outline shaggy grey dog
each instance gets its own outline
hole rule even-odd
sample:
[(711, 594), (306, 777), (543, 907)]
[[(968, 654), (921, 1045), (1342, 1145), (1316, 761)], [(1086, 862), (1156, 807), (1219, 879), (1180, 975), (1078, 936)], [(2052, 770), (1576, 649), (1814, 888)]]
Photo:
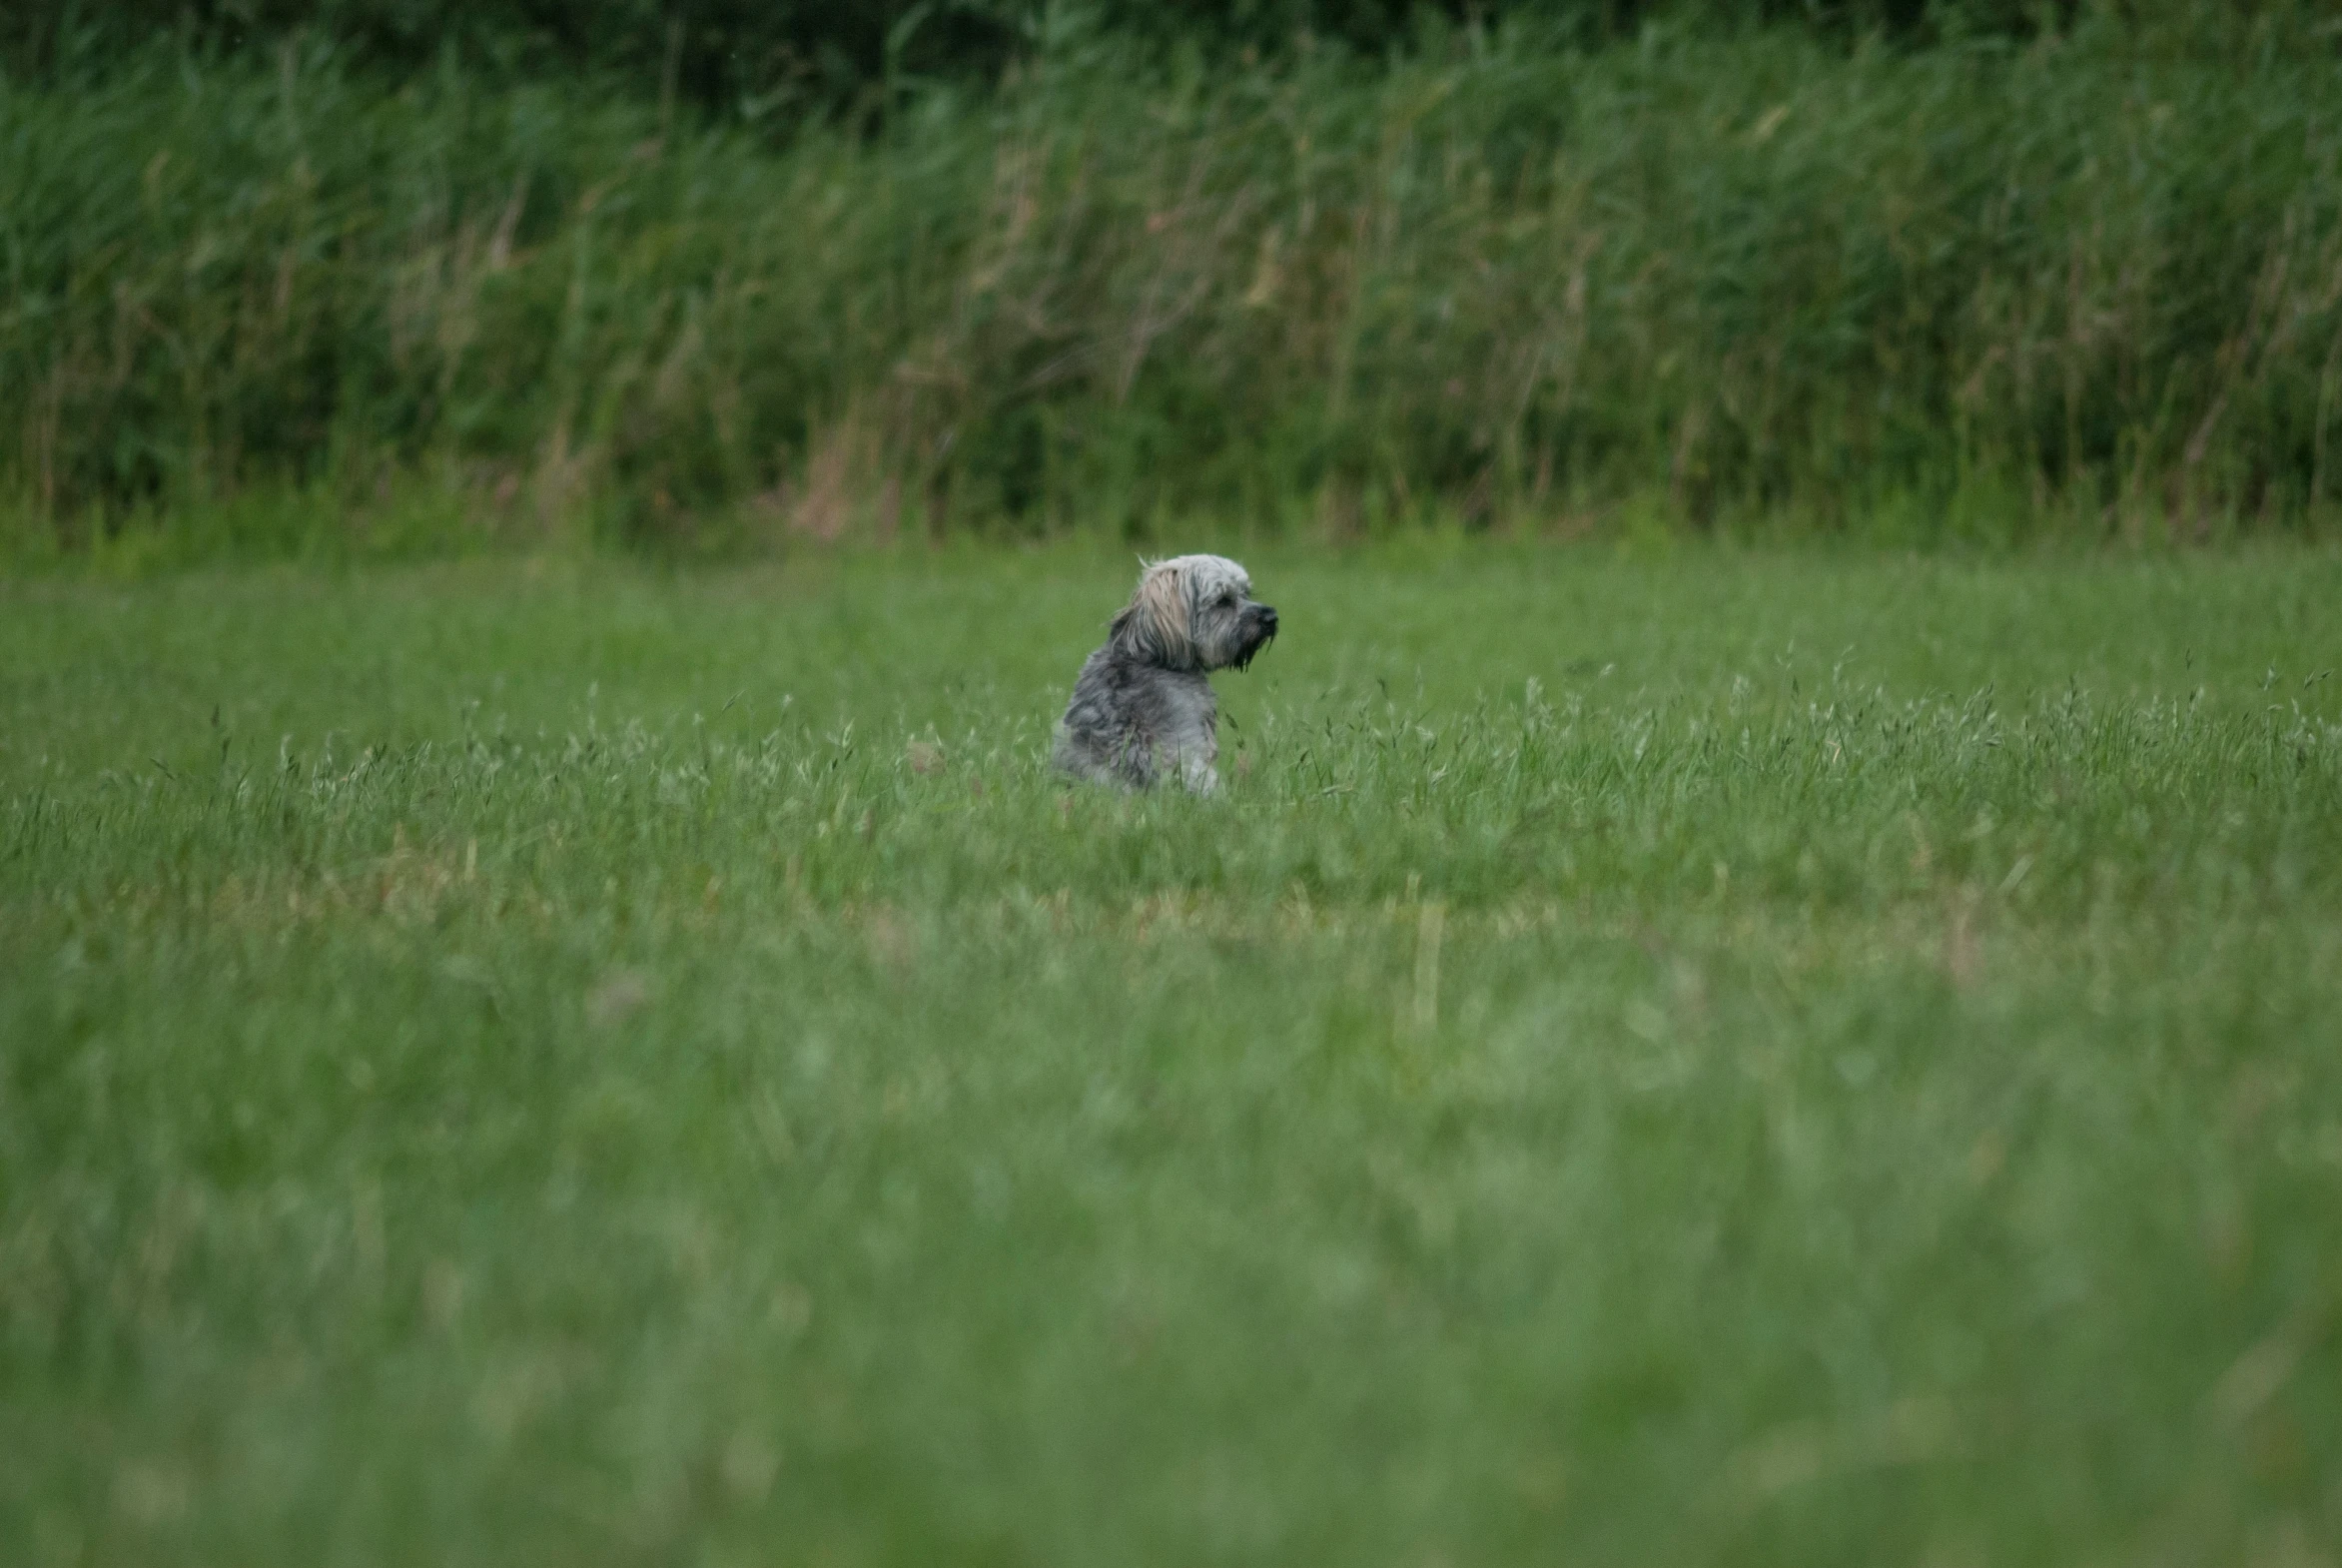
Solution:
[(1192, 791), (1209, 792), (1216, 788), (1216, 701), (1205, 672), (1222, 667), (1243, 668), (1277, 632), (1277, 610), (1251, 599), (1249, 575), (1235, 561), (1209, 554), (1193, 554), (1146, 564), (1130, 604), (1113, 619), (1107, 642), (1086, 660), (1057, 733), (1054, 762), (1061, 771), (1098, 782), (1145, 789), (1163, 778), (1175, 778)]

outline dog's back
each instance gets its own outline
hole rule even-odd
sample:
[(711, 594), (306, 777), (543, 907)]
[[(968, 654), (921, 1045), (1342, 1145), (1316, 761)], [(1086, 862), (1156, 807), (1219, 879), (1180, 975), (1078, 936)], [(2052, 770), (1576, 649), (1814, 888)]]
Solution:
[(1216, 756), (1216, 700), (1207, 679), (1198, 672), (1169, 670), (1131, 659), (1110, 643), (1088, 656), (1056, 738), (1054, 762), (1061, 771), (1098, 782), (1144, 789), (1167, 777), (1178, 777), (1193, 787), (1209, 789)]

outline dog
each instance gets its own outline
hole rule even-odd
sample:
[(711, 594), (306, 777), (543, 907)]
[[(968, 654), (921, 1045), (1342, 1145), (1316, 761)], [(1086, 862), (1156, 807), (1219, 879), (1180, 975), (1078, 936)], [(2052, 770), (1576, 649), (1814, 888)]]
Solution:
[(1107, 641), (1086, 659), (1057, 732), (1053, 761), (1060, 771), (1085, 780), (1143, 790), (1172, 778), (1197, 794), (1216, 790), (1216, 701), (1206, 672), (1221, 668), (1243, 669), (1278, 633), (1277, 610), (1252, 598), (1249, 574), (1235, 561), (1209, 554), (1191, 554), (1145, 564), (1131, 602), (1112, 620)]

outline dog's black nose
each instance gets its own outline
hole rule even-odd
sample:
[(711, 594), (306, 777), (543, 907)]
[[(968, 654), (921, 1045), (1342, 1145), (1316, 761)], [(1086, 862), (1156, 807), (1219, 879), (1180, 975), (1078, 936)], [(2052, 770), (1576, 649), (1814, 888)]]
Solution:
[(1278, 616), (1274, 606), (1260, 605), (1258, 609), (1261, 622), (1267, 635), (1274, 635), (1278, 626)]

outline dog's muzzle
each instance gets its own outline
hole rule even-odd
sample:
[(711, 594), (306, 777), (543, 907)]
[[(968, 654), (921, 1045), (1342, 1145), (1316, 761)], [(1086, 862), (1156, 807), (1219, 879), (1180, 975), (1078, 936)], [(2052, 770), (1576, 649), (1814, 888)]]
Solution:
[(1245, 610), (1242, 628), (1242, 637), (1237, 655), (1233, 662), (1235, 669), (1244, 670), (1259, 651), (1275, 638), (1278, 627), (1278, 614), (1272, 605), (1256, 604)]

